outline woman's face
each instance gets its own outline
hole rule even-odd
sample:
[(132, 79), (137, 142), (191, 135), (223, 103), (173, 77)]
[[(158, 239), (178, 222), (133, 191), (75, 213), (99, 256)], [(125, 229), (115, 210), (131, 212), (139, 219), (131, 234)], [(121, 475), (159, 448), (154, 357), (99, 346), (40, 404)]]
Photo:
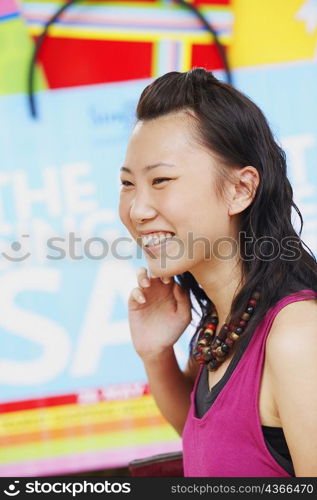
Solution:
[[(173, 276), (203, 266), (207, 260), (215, 258), (211, 253), (212, 246), (219, 238), (231, 236), (232, 229), (227, 204), (224, 199), (217, 197), (215, 191), (216, 161), (210, 153), (195, 142), (192, 119), (184, 112), (177, 112), (152, 120), (137, 123), (130, 139), (123, 168), (121, 170), (121, 188), (119, 212), (121, 220), (132, 236), (144, 250), (150, 273), (156, 276)], [(221, 245), (216, 249), (221, 251)]]

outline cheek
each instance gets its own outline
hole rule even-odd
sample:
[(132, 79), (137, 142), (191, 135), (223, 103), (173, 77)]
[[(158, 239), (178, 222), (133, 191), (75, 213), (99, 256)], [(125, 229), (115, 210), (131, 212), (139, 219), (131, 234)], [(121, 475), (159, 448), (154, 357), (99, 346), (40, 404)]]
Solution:
[(129, 206), (127, 202), (127, 201), (120, 199), (119, 206), (119, 216), (122, 223), (127, 227), (129, 227), (130, 221), (130, 217), (129, 212), (130, 214)]
[[(226, 229), (228, 220), (226, 207), (223, 203), (210, 193), (203, 193), (204, 196), (194, 198), (192, 197), (190, 205), (184, 204), (184, 207), (187, 214), (186, 222), (196, 234), (212, 238), (222, 234)], [(191, 206), (193, 210), (187, 210)]]

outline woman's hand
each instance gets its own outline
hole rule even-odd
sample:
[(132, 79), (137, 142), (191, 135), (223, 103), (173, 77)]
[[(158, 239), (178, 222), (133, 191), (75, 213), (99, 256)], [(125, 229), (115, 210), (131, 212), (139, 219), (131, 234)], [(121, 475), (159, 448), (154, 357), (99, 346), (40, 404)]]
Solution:
[(138, 287), (134, 288), (131, 293), (128, 302), (129, 322), (133, 344), (136, 351), (144, 361), (149, 360), (158, 356), (168, 349), (172, 347), (187, 327), (191, 320), (191, 305), (188, 293), (184, 290), (175, 282), (173, 278), (148, 278), (146, 269), (142, 267), (137, 270)]

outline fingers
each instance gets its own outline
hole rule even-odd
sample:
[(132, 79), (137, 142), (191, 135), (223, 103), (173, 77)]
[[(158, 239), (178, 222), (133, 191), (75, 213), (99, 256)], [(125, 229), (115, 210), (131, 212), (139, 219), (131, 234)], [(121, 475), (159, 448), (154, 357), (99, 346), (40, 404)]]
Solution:
[[(150, 287), (151, 283), (147, 273), (147, 269), (144, 267), (140, 267), (137, 271), (137, 277), (138, 285), (143, 288), (145, 288)], [(161, 281), (165, 284), (167, 284), (171, 282), (171, 278), (167, 277), (160, 277)], [(157, 276), (151, 274), (150, 278), (154, 279), (157, 279)]]
[(145, 288), (150, 286), (150, 282), (147, 275), (147, 271), (146, 268), (142, 267), (139, 267), (137, 271), (137, 277), (138, 285), (141, 287)]
[[(146, 294), (142, 290), (151, 286), (150, 278), (148, 278), (147, 269), (144, 267), (139, 267), (137, 270), (137, 278), (138, 286), (132, 290), (130, 295), (130, 299), (133, 300), (139, 304), (144, 304), (146, 301)], [(172, 280), (174, 282), (173, 278), (165, 277), (160, 277), (161, 281), (165, 284), (171, 283)], [(156, 279), (156, 276), (151, 275), (151, 279)]]
[[(171, 282), (172, 281), (172, 277), (165, 276), (167, 277), (160, 277), (159, 279), (165, 284), (167, 284)], [(155, 279), (159, 277), (155, 276), (152, 272), (151, 274), (151, 278)]]
[(135, 300), (136, 302), (140, 304), (144, 304), (146, 301), (145, 297), (140, 289), (140, 288), (136, 287), (138, 288), (134, 288), (131, 292), (131, 298)]
[(161, 277), (161, 281), (165, 284), (169, 284), (171, 282), (171, 278), (167, 277)]

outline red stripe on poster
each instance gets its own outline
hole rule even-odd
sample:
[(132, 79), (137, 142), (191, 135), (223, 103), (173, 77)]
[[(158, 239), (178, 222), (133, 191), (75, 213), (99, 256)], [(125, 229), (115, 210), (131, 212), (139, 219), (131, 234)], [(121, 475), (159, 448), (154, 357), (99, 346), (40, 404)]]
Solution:
[(125, 81), (134, 79), (151, 78), (151, 72), (153, 43), (149, 42), (123, 41), (95, 40), (47, 37), (44, 42), (39, 55), (39, 60), (42, 64), (47, 78), (49, 88), (59, 88), (118, 81)]
[(34, 399), (15, 401), (0, 404), (0, 413), (5, 413), (39, 408), (75, 404), (90, 404), (105, 401), (121, 400), (139, 397), (150, 394), (149, 384), (141, 382), (137, 383), (113, 385), (100, 389), (87, 389), (80, 391), (76, 394), (59, 395)]
[[(219, 52), (214, 44), (209, 45), (197, 44), (193, 44), (192, 49), (192, 67), (203, 67), (210, 70), (214, 70), (223, 69), (224, 67), (222, 60), (220, 56)], [(227, 47), (224, 47), (226, 52)]]
[(17, 401), (6, 403), (0, 404), (0, 413), (12, 412), (31, 409), (47, 407), (52, 406), (57, 406), (71, 404), (76, 404), (78, 398), (77, 394), (72, 394), (68, 395), (50, 397), (34, 399)]

